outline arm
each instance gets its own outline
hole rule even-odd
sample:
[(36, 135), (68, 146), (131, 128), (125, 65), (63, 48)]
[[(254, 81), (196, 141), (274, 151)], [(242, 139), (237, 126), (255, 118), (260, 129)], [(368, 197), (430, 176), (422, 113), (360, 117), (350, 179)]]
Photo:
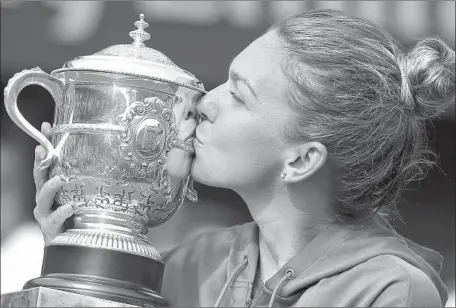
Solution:
[(441, 300), (437, 289), (428, 276), (422, 271), (417, 270), (411, 273), (404, 271), (401, 277), (388, 286), (376, 299), (372, 305), (374, 307), (443, 307), (444, 305)]

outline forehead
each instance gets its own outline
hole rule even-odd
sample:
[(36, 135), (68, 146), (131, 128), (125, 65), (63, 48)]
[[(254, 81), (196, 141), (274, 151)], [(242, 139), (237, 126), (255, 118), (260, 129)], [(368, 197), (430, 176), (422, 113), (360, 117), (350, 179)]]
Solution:
[(282, 65), (284, 57), (284, 53), (277, 35), (270, 31), (253, 42), (236, 57), (232, 62), (231, 69), (246, 78), (252, 86), (260, 99), (273, 99), (280, 96), (285, 87), (286, 80), (282, 70)]

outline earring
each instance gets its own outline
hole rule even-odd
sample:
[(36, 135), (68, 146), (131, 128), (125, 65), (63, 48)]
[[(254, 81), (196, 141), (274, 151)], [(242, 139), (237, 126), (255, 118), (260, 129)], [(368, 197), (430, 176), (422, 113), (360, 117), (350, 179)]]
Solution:
[(281, 180), (282, 179), (285, 179), (286, 175), (283, 171), (280, 175)]

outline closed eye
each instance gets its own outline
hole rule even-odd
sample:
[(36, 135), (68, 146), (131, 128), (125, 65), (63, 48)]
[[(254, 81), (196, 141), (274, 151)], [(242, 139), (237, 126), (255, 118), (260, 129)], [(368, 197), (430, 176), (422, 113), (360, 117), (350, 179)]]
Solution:
[(233, 98), (237, 103), (241, 104), (245, 104), (243, 100), (235, 93), (231, 91), (230, 92), (230, 93)]

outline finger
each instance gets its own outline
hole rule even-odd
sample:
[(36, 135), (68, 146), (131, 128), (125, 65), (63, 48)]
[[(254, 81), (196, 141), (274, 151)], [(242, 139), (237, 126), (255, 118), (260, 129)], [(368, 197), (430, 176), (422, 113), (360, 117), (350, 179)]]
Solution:
[(180, 179), (184, 179), (190, 175), (190, 170), (193, 159), (193, 156), (187, 152), (177, 148), (173, 148), (169, 153), (166, 168), (169, 175), (174, 178)]
[(72, 203), (67, 203), (57, 208), (54, 212), (47, 216), (47, 221), (45, 222), (51, 230), (57, 231), (61, 229), (66, 220), (74, 214), (74, 204)]
[(35, 156), (33, 174), (34, 180), (36, 187), (36, 193), (38, 194), (46, 181), (48, 180), (48, 176), (49, 170), (48, 168), (39, 168), (39, 166), (42, 160), (45, 156), (46, 152), (43, 146), (39, 145), (35, 148)]
[(73, 207), (74, 203), (70, 203), (64, 205), (60, 207), (55, 211), (51, 214), (45, 217), (40, 223), (41, 230), (44, 236), (45, 244), (47, 245), (59, 234), (63, 231), (63, 227), (66, 219), (67, 219), (73, 215), (74, 211)]
[[(48, 168), (41, 168), (40, 165), (42, 161), (45, 157), (47, 153), (45, 149), (42, 145), (38, 145), (35, 149), (35, 157), (33, 174), (36, 187), (37, 193), (38, 194), (44, 184), (48, 179)], [(49, 137), (51, 129), (51, 125), (47, 122), (43, 122), (41, 125), (41, 133), (47, 138)]]
[(193, 137), (196, 129), (197, 124), (195, 119), (193, 118), (188, 118), (187, 120), (183, 121), (183, 122), (180, 127), (179, 130), (177, 137), (179, 140), (186, 141), (188, 138)]
[[(173, 147), (170, 151), (168, 155), (167, 168), (168, 174), (173, 177), (180, 179), (185, 179), (190, 173), (191, 166), (193, 159), (193, 153), (189, 152), (178, 147)], [(193, 140), (194, 132), (196, 128), (196, 121), (194, 118), (190, 118), (182, 124), (178, 134), (177, 139), (185, 142), (188, 146), (193, 147)]]
[(50, 134), (51, 130), (51, 124), (47, 122), (43, 122), (41, 125), (41, 132), (45, 137), (49, 139)]
[(37, 204), (34, 210), (35, 219), (40, 220), (44, 217), (48, 215), (52, 212), (52, 207), (53, 203), (56, 193), (60, 190), (61, 186), (61, 181), (59, 177), (55, 176), (44, 184), (40, 192), (37, 194), (36, 201)]

